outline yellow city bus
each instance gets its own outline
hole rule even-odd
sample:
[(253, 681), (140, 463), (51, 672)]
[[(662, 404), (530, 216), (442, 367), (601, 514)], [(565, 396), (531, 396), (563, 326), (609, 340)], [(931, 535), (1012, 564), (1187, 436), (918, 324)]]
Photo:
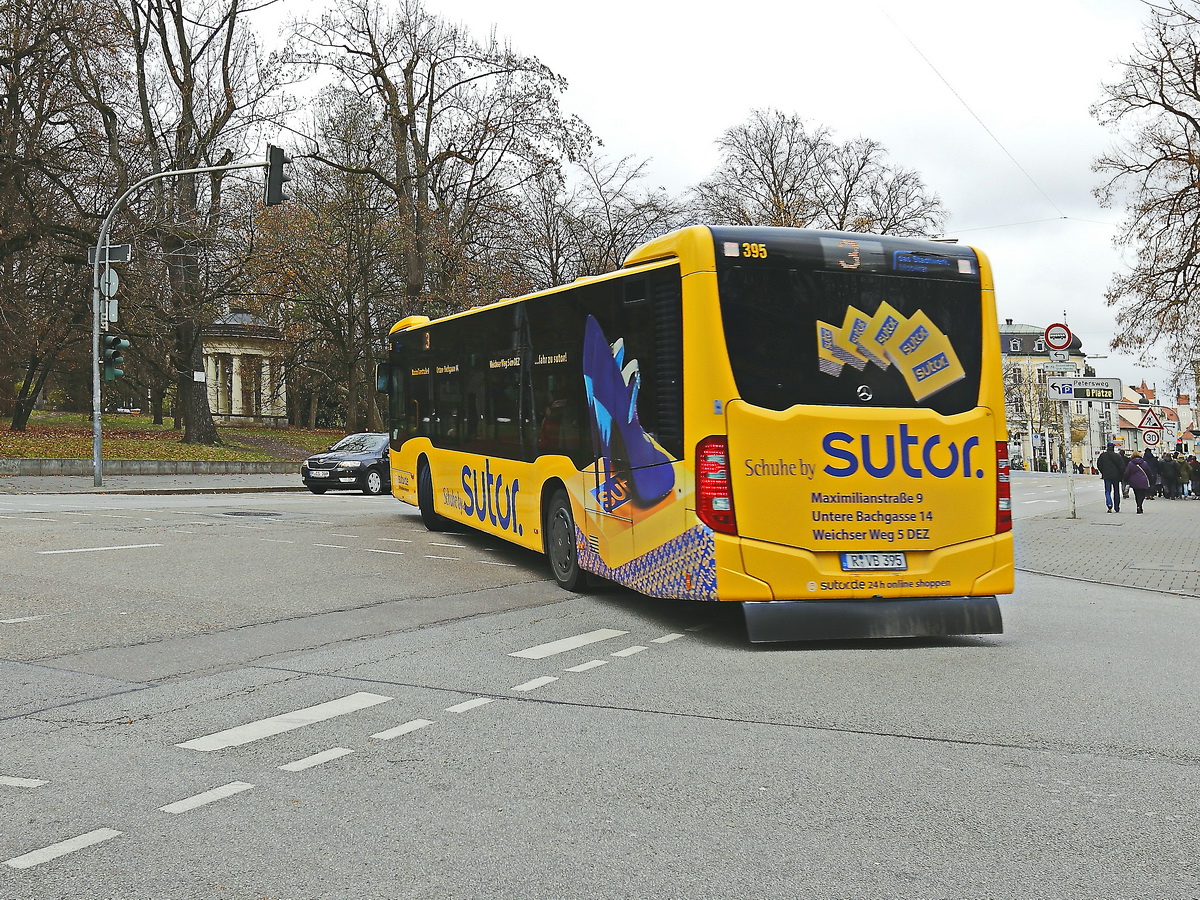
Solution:
[(379, 386), (390, 394), (391, 473), (394, 496), (417, 507), (430, 530), (469, 526), (547, 555), (554, 578), (566, 590), (580, 590), (589, 576), (612, 580), (651, 597), (740, 602), (751, 642), (994, 633), (1003, 631), (997, 595), (1013, 589), (1013, 550), (1000, 346), (990, 266), (982, 253), (957, 243), (787, 228), (692, 226), (635, 249), (619, 271), (432, 321), (413, 316), (394, 326)]

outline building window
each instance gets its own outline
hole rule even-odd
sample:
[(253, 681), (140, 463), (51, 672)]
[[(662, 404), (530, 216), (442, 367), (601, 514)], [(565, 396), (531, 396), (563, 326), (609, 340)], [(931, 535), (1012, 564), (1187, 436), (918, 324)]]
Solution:
[(1035, 352), (1043, 352), (1046, 350), (1044, 340), (1039, 339), (1034, 342), (1034, 348), (1033, 348)]
[(1020, 340), (1015, 338), (1010, 340), (1009, 348), (1011, 353), (1018, 353), (1021, 348)]

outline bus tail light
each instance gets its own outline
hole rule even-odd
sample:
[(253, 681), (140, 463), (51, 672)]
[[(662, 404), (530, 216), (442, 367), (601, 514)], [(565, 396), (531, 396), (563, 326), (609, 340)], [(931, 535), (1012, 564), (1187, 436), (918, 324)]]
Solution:
[(997, 441), (996, 445), (997, 465), (997, 489), (996, 534), (1012, 531), (1010, 470), (1007, 441)]
[(695, 472), (696, 480), (697, 514), (701, 521), (716, 532), (733, 535), (737, 533), (728, 463), (727, 439), (720, 436), (710, 436), (697, 444)]

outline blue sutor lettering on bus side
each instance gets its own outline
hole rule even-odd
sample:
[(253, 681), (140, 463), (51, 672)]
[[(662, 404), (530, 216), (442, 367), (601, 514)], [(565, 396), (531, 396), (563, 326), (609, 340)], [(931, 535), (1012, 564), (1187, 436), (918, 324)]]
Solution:
[[(948, 463), (938, 464), (933, 457), (935, 450), (942, 442), (942, 436), (938, 434), (925, 438), (910, 432), (908, 424), (900, 424), (898, 433), (884, 436), (883, 462), (878, 460), (878, 445), (873, 457), (870, 435), (862, 434), (856, 438), (848, 433), (840, 431), (827, 433), (822, 443), (825, 453), (842, 465), (827, 464), (822, 468), (825, 473), (834, 477), (849, 477), (861, 468), (874, 478), (886, 478), (894, 472), (898, 461), (904, 473), (911, 477), (920, 478), (927, 472), (937, 478), (947, 478), (959, 473), (963, 477), (984, 478), (983, 469), (972, 470), (971, 453), (981, 442), (977, 436), (971, 436), (960, 445), (952, 441), (946, 443), (944, 452), (948, 453)], [(919, 460), (913, 458), (916, 454), (910, 455), (910, 449), (919, 448)], [(917, 462), (924, 464), (924, 469), (918, 467)]]
[(630, 490), (625, 480), (616, 475), (612, 475), (596, 488), (589, 491), (603, 511), (610, 513), (631, 500)]
[(523, 534), (523, 526), (516, 521), (516, 496), (519, 490), (519, 479), (512, 479), (511, 484), (506, 485), (503, 474), (493, 474), (490, 469), (490, 460), (486, 460), (484, 471), (480, 472), (465, 464), (461, 471), (461, 481), (463, 492), (466, 498), (462, 511), (469, 517), (473, 515), (483, 522), (487, 521), (504, 530), (511, 531), (519, 536)]

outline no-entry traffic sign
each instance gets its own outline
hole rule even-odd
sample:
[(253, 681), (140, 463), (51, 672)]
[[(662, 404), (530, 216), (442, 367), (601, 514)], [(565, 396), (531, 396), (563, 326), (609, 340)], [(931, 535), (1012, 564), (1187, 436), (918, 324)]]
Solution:
[(1056, 323), (1047, 327), (1044, 334), (1044, 340), (1047, 347), (1052, 350), (1066, 350), (1070, 345), (1072, 339), (1072, 335), (1069, 329), (1065, 324), (1060, 323)]

